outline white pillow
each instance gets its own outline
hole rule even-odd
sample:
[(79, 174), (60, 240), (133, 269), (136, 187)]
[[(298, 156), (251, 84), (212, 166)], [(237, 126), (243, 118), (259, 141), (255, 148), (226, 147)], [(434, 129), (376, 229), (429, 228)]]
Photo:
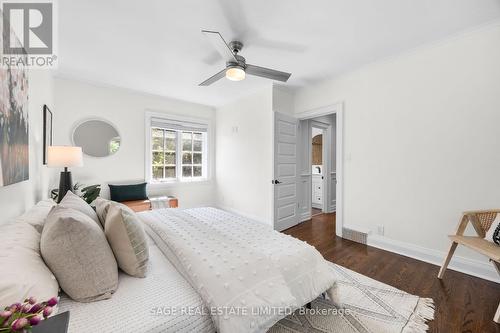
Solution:
[(0, 227), (0, 309), (17, 302), (22, 302), (28, 297), (32, 296), (36, 297), (38, 301), (45, 301), (53, 297), (58, 295), (59, 286), (57, 280), (49, 269), (45, 264), (40, 254), (40, 233), (31, 225), (27, 223), (17, 222), (12, 222), (1, 226)]
[(46, 218), (52, 207), (53, 207), (57, 204), (52, 200), (42, 200), (22, 215), (15, 219), (16, 222), (20, 222), (27, 223), (31, 225), (41, 234), (43, 227)]
[(496, 244), (500, 246), (500, 214), (497, 214), (497, 216), (493, 222), (488, 232), (485, 237), (485, 239)]

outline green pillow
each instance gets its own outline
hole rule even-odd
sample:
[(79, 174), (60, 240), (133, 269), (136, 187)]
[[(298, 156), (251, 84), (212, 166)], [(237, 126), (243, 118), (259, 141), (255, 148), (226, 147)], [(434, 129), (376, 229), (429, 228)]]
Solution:
[(146, 191), (146, 187), (147, 183), (140, 183), (142, 184), (124, 185), (113, 185), (109, 184), (111, 201), (115, 201), (120, 202), (138, 200), (147, 200), (148, 198)]

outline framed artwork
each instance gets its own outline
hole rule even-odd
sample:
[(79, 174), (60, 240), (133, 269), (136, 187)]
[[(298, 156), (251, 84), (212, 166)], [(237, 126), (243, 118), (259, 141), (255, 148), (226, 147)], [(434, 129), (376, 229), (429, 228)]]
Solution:
[[(28, 109), (28, 79), (27, 68), (21, 64), (16, 67), (9, 66), (0, 68), (0, 113), (0, 187), (18, 183), (29, 179), (29, 132)], [(15, 40), (16, 43), (20, 45), (19, 41), (12, 30), (8, 31), (4, 31), (3, 16), (0, 11), (0, 29), (2, 29), (2, 33), (0, 33), (0, 45), (2, 45), (6, 34), (11, 33), (11, 41)]]
[(47, 163), (47, 157), (48, 147), (53, 145), (53, 115), (47, 105), (44, 105), (43, 108), (43, 164), (46, 165)]

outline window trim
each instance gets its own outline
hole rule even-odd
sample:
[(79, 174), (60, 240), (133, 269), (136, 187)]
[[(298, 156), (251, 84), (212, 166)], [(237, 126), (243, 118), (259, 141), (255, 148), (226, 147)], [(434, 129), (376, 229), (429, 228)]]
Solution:
[[(160, 186), (180, 184), (211, 182), (212, 178), (214, 154), (214, 140), (213, 121), (209, 118), (182, 116), (177, 114), (166, 112), (146, 110), (145, 115), (145, 181), (154, 186)], [(182, 155), (182, 141), (179, 137), (177, 139), (176, 170), (181, 173), (176, 173), (176, 178), (174, 179), (161, 181), (154, 181), (152, 177), (152, 132), (151, 119), (154, 118), (161, 118), (183, 122), (191, 122), (207, 124), (206, 140), (204, 140), (203, 153), (203, 164), (206, 177), (188, 178), (182, 178), (182, 165), (181, 161)]]

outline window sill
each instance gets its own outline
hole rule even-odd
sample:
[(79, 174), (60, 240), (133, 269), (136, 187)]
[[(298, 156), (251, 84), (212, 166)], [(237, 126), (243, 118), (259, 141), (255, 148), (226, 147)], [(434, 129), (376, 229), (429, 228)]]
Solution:
[(153, 181), (148, 182), (148, 187), (155, 188), (161, 188), (180, 187), (187, 186), (204, 185), (208, 185), (212, 184), (212, 180), (208, 179), (204, 178), (206, 179), (191, 180), (187, 181), (171, 181), (155, 182), (151, 182)]

